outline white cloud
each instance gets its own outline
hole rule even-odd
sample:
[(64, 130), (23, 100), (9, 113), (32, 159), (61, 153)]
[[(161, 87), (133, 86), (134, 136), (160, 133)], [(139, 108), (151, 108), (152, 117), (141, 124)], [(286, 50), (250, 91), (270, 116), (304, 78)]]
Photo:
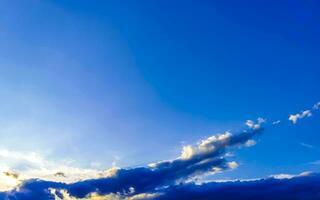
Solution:
[(214, 151), (221, 146), (226, 144), (230, 139), (232, 136), (232, 135), (229, 131), (225, 132), (226, 133), (211, 136), (206, 139), (200, 141), (199, 145), (197, 146), (190, 146), (192, 145), (183, 146), (183, 147), (180, 158), (184, 160), (190, 159), (197, 155), (203, 154)]
[(310, 110), (304, 110), (306, 111), (302, 111), (301, 113), (294, 114), (289, 116), (289, 120), (292, 121), (293, 124), (296, 124), (298, 120), (299, 119), (303, 119), (303, 118), (312, 116), (312, 114)]
[(254, 140), (250, 140), (252, 139), (248, 140), (245, 144), (245, 146), (250, 147), (256, 145), (256, 141)]
[[(45, 180), (56, 181), (69, 183), (85, 179), (92, 178), (97, 178), (110, 176), (116, 173), (116, 170), (113, 168), (109, 170), (105, 171), (99, 171), (90, 169), (75, 167), (64, 162), (50, 161), (43, 156), (34, 152), (25, 152), (13, 151), (6, 149), (0, 149), (0, 191), (5, 191), (11, 189), (23, 181), (29, 179), (33, 178), (37, 178)], [(18, 175), (17, 177), (12, 176), (14, 173)]]
[(214, 147), (215, 149), (217, 145), (218, 146), (229, 141), (232, 135), (230, 132), (226, 131), (225, 133), (216, 135), (209, 137), (206, 139), (201, 141), (199, 145), (199, 150), (204, 152), (207, 151), (214, 150)]
[(287, 174), (278, 174), (274, 175), (269, 176), (276, 179), (290, 179), (296, 176), (297, 175)]
[(183, 146), (183, 148), (181, 154), (181, 159), (186, 160), (192, 158), (195, 153), (196, 153), (196, 149), (194, 148), (190, 145), (186, 146)]
[(236, 169), (239, 165), (237, 162), (233, 161), (231, 162), (229, 162), (227, 163), (230, 169)]
[(263, 118), (260, 117), (258, 118), (256, 124), (255, 122), (251, 120), (247, 120), (246, 123), (247, 126), (252, 129), (257, 129), (261, 128), (261, 124), (266, 122), (267, 121)]
[(304, 172), (303, 172), (299, 174), (281, 174), (271, 175), (270, 177), (277, 179), (289, 179), (297, 177), (309, 176), (313, 173), (312, 172), (306, 171)]
[(320, 109), (320, 102), (319, 102), (315, 104), (314, 103), (313, 109), (316, 110)]

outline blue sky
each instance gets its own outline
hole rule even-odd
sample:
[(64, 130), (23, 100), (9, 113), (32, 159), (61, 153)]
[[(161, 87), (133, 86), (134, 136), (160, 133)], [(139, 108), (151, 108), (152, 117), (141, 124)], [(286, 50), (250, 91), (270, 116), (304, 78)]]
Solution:
[[(159, 1), (41, 1), (34, 0), (26, 2), (2, 1), (0, 5), (0, 125), (1, 148), (19, 152), (35, 152), (56, 161), (71, 160), (73, 164), (80, 167), (104, 169), (115, 165), (121, 167), (138, 166), (161, 160), (172, 159), (179, 155), (183, 145), (193, 144), (214, 134), (243, 129), (246, 120), (261, 117), (273, 120), (287, 120), (288, 116), (310, 108), (320, 99), (319, 58), (320, 48), (319, 5), (318, 1)], [(270, 129), (257, 138), (257, 145), (235, 152), (235, 158), (240, 166), (235, 170), (213, 176), (212, 179), (252, 178), (281, 173), (299, 173), (303, 171), (319, 171), (319, 165), (309, 164), (320, 159), (319, 116), (315, 115), (295, 124), (289, 123)]]

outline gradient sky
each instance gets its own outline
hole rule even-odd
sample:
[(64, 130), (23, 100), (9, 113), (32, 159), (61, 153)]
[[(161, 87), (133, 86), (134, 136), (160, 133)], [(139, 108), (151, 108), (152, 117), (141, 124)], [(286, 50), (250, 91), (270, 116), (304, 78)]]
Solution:
[[(78, 167), (104, 169), (114, 165), (123, 167), (144, 165), (155, 161), (176, 158), (184, 144), (192, 144), (213, 134), (240, 129), (246, 120), (261, 117), (274, 120), (287, 120), (288, 116), (309, 108), (320, 99), (320, 37), (320, 3), (316, 1), (169, 1), (64, 1), (60, 0), (48, 1), (33, 0), (16, 2), (5, 0), (0, 3), (0, 148), (18, 152), (35, 152), (54, 161), (68, 160)], [(270, 129), (257, 138), (257, 143), (254, 147), (237, 151), (234, 158), (241, 164), (238, 169), (213, 177), (218, 179), (262, 177), (280, 173), (299, 173), (303, 171), (319, 171), (319, 164), (311, 163), (320, 160), (319, 114), (300, 122)]]

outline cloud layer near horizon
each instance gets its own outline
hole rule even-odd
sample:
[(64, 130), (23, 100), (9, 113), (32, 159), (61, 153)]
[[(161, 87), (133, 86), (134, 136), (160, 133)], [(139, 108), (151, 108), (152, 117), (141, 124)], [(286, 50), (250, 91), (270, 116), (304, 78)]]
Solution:
[[(132, 168), (114, 168), (109, 170), (102, 176), (84, 180), (79, 180), (72, 183), (62, 182), (54, 180), (49, 180), (33, 179), (23, 180), (19, 186), (12, 190), (0, 193), (0, 200), (47, 200), (51, 199), (60, 200), (75, 200), (79, 199), (94, 200), (126, 200), (149, 199), (169, 200), (172, 199), (210, 199), (214, 196), (217, 199), (296, 199), (303, 197), (303, 199), (316, 199), (320, 197), (318, 190), (314, 189), (309, 190), (294, 190), (295, 187), (300, 187), (309, 186), (313, 188), (320, 185), (320, 179), (318, 174), (308, 174), (308, 176), (297, 176), (290, 179), (286, 179), (280, 180), (276, 177), (267, 179), (244, 182), (210, 183), (198, 185), (194, 184), (193, 179), (206, 175), (220, 172), (236, 168), (238, 165), (236, 162), (227, 160), (228, 154), (232, 149), (242, 147), (249, 147), (255, 145), (253, 137), (262, 132), (264, 128), (265, 119), (258, 118), (257, 122), (249, 120), (245, 123), (248, 127), (237, 133), (233, 133), (227, 132), (209, 137), (201, 141), (196, 145), (192, 145), (184, 146), (180, 155), (176, 159), (149, 164), (148, 166)], [(7, 172), (3, 174), (12, 179), (19, 179), (19, 174), (12, 172)], [(57, 178), (64, 178), (68, 176), (62, 171), (58, 171), (52, 175)], [(308, 115), (301, 114), (297, 117), (301, 119)], [(316, 106), (313, 109), (313, 111), (320, 109)], [(268, 125), (274, 126), (275, 122)]]
[(320, 174), (308, 174), (306, 175), (298, 176), (291, 178), (285, 178), (281, 179), (277, 178), (271, 178), (248, 181), (235, 181), (219, 183), (215, 182), (198, 185), (192, 184), (179, 185), (168, 188), (162, 196), (159, 196), (158, 200), (171, 200), (175, 199), (188, 200), (206, 200), (210, 199), (221, 200), (247, 200), (251, 199), (268, 200), (272, 199), (291, 200), (296, 200), (300, 199), (309, 200), (313, 200), (320, 199)]
[[(201, 141), (196, 145), (185, 146), (182, 151), (180, 156), (172, 160), (153, 163), (145, 167), (140, 167), (124, 169), (113, 169), (109, 170), (106, 177), (91, 179), (75, 182), (70, 184), (51, 181), (45, 181), (34, 179), (23, 182), (21, 186), (11, 191), (3, 193), (7, 199), (34, 199), (39, 198), (43, 200), (53, 198), (58, 199), (89, 198), (93, 195), (111, 195), (116, 194), (122, 198), (136, 199), (156, 197), (158, 192), (164, 188), (175, 185), (184, 183), (196, 177), (220, 172), (226, 170), (235, 168), (239, 165), (235, 162), (226, 160), (226, 155), (231, 148), (237, 148), (243, 146), (252, 146), (252, 138), (263, 130), (261, 125), (264, 121), (259, 119), (257, 123), (249, 122), (251, 126), (237, 133), (233, 134), (229, 132), (215, 135)], [(67, 198), (62, 194), (68, 194)]]
[(47, 181), (35, 180), (30, 180), (21, 185), (19, 189), (8, 192), (0, 193), (0, 199), (17, 200), (105, 200), (144, 200), (148, 199), (161, 200), (174, 200), (178, 199), (185, 200), (207, 200), (211, 199), (222, 200), (227, 200), (270, 199), (296, 200), (300, 199), (309, 200), (316, 200), (320, 198), (320, 175), (313, 173), (308, 173), (295, 176), (277, 176), (264, 179), (241, 181), (213, 182), (198, 184), (192, 183), (183, 183), (157, 189), (158, 190), (150, 190), (143, 193), (137, 193), (133, 188), (126, 192), (113, 192), (104, 194), (98, 190), (83, 197), (81, 189), (85, 189), (85, 187), (99, 187), (101, 186), (106, 187), (103, 182), (109, 182), (106, 180), (92, 180), (82, 183), (84, 188), (78, 188), (78, 184), (66, 184)]

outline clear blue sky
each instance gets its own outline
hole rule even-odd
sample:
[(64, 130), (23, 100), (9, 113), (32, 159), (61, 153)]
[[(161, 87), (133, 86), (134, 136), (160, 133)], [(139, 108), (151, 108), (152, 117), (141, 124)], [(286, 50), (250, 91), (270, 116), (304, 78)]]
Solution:
[[(216, 133), (239, 129), (247, 119), (262, 117), (269, 119), (287, 119), (288, 115), (308, 108), (320, 99), (320, 25), (320, 3), (316, 1), (214, 1), (80, 1), (43, 1), (37, 0), (13, 2), (6, 0), (0, 3), (0, 147), (22, 151), (32, 151), (50, 154), (52, 159), (74, 159), (82, 166), (87, 166), (92, 162), (102, 162), (102, 166), (108, 168), (115, 160), (120, 167), (142, 165), (155, 161), (174, 158), (178, 155), (183, 144), (192, 144), (201, 139)], [(297, 173), (308, 170), (317, 171), (320, 167), (309, 163), (320, 159), (319, 115), (298, 124), (269, 130), (259, 137), (256, 146), (236, 152), (235, 158), (241, 165), (237, 170), (217, 176), (223, 178), (236, 177), (243, 178), (258, 177), (281, 173)], [(312, 145), (309, 149), (300, 143)]]

